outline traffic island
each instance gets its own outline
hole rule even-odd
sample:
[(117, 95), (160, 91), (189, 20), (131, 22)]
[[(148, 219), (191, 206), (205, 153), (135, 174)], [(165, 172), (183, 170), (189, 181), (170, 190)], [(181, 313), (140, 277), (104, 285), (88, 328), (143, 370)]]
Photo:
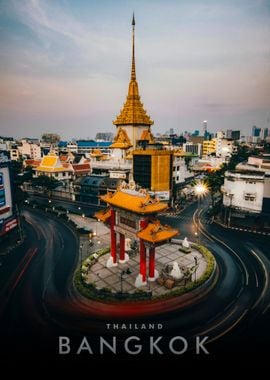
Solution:
[(206, 247), (195, 244), (190, 244), (190, 252), (180, 252), (179, 247), (183, 245), (181, 240), (177, 240), (173, 243), (168, 243), (161, 246), (156, 249), (156, 269), (159, 274), (154, 281), (147, 279), (146, 285), (136, 288), (136, 279), (138, 275), (139, 258), (138, 254), (130, 255), (130, 259), (127, 263), (119, 264), (115, 267), (108, 267), (107, 263), (110, 256), (110, 249), (104, 249), (92, 254), (82, 262), (82, 264), (75, 274), (75, 284), (77, 289), (84, 297), (106, 302), (134, 302), (139, 300), (154, 301), (169, 299), (173, 297), (179, 297), (196, 289), (196, 298), (201, 287), (204, 292), (212, 287), (216, 279), (215, 273), (216, 263), (213, 255)]

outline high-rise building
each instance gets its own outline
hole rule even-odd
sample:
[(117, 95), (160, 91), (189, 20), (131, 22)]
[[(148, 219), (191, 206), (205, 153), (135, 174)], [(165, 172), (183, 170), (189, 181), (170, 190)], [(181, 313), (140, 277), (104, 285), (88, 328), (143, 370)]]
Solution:
[(268, 128), (261, 128), (260, 134), (259, 136), (261, 140), (265, 140), (266, 138), (267, 136), (268, 138)]
[(252, 137), (259, 137), (261, 132), (261, 128), (254, 126), (252, 128)]
[(137, 150), (133, 151), (133, 173), (134, 181), (139, 185), (147, 189), (151, 192), (155, 193), (160, 199), (165, 200), (169, 200), (170, 196), (170, 192), (172, 185), (172, 168), (173, 152), (169, 150), (149, 149), (143, 150)]
[(240, 130), (230, 130), (232, 129), (226, 131), (226, 135), (227, 139), (231, 139), (235, 141), (238, 140), (240, 140), (241, 134)]
[(203, 123), (202, 132), (202, 134), (206, 140), (207, 136), (207, 120), (204, 120)]

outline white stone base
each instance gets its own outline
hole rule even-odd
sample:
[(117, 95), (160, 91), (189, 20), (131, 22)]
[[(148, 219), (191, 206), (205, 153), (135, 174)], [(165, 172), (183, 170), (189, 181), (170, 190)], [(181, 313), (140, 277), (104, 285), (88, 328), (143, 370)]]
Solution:
[(143, 276), (140, 274), (138, 274), (137, 278), (136, 276), (135, 287), (138, 288), (144, 286), (146, 286), (147, 285), (147, 281), (143, 281)]
[(107, 261), (106, 266), (108, 268), (115, 267), (119, 264), (117, 262), (115, 263), (113, 262), (113, 258), (111, 255)]
[(159, 277), (159, 273), (156, 269), (155, 272), (154, 277), (148, 277), (148, 281), (153, 282)]
[(129, 256), (126, 252), (125, 254), (125, 256), (124, 260), (119, 260), (119, 262), (120, 264), (124, 264), (129, 261)]

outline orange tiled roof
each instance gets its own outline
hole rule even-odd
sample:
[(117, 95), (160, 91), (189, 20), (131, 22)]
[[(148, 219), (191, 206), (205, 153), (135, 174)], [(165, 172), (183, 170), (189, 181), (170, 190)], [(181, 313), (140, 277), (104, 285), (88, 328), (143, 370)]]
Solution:
[(163, 211), (167, 208), (167, 204), (161, 202), (157, 199), (152, 199), (149, 194), (141, 194), (137, 192), (125, 191), (121, 191), (119, 190), (114, 193), (108, 193), (100, 197), (100, 199), (109, 204), (116, 207), (134, 212), (140, 214), (148, 214), (157, 213)]
[(149, 223), (147, 227), (137, 233), (137, 236), (141, 239), (148, 242), (152, 243), (156, 243), (168, 240), (179, 234), (178, 230), (173, 229), (169, 226), (162, 226), (160, 222), (158, 221), (154, 221), (156, 222)]
[(75, 172), (75, 173), (84, 172), (88, 173), (90, 170), (90, 164), (88, 163), (84, 163), (86, 164), (73, 164), (73, 168)]
[(41, 161), (42, 160), (27, 159), (24, 161), (25, 166), (29, 166), (36, 167), (40, 165)]
[(61, 155), (60, 158), (61, 163), (62, 162), (66, 162), (67, 161), (69, 157), (66, 155)]
[(94, 216), (95, 218), (104, 222), (106, 222), (111, 216), (111, 209), (107, 209), (105, 210), (101, 210), (95, 213)]

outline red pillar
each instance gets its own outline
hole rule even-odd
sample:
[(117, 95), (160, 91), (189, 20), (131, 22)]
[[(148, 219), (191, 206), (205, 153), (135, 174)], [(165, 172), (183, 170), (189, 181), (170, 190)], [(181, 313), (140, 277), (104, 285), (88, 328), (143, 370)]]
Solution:
[(124, 261), (125, 259), (125, 235), (121, 233), (120, 234), (120, 261)]
[(151, 246), (149, 250), (149, 278), (150, 278), (154, 279), (155, 277), (155, 246)]
[[(140, 241), (140, 273), (142, 277), (142, 281), (145, 282), (146, 280), (146, 249), (144, 241), (141, 238)], [(140, 223), (140, 228), (142, 229), (146, 228), (147, 224), (148, 224), (147, 220), (142, 220)]]
[(116, 251), (117, 253), (116, 244), (116, 233), (114, 229), (115, 225), (115, 210), (111, 210), (111, 219), (110, 217), (111, 223), (111, 256), (113, 260), (113, 263), (116, 263)]

